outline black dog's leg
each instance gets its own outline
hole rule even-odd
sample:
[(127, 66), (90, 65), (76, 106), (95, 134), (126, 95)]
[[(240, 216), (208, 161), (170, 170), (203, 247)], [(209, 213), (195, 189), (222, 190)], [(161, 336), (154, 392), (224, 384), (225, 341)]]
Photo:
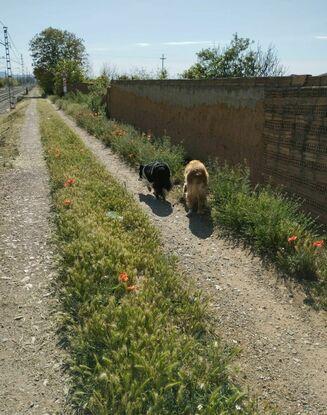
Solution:
[(164, 199), (163, 189), (160, 185), (156, 184), (154, 184), (154, 194), (156, 198), (156, 199), (160, 199), (160, 197)]

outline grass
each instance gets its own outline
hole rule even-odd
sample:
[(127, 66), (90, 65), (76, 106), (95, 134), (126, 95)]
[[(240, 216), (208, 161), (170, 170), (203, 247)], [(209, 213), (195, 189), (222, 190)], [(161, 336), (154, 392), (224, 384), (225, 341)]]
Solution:
[(255, 414), (254, 406), (230, 380), (228, 365), (235, 351), (224, 347), (214, 333), (208, 321), (203, 299), (190, 291), (182, 276), (178, 274), (173, 261), (162, 253), (157, 232), (133, 199), (105, 170), (46, 102), (39, 102), (41, 135), (51, 179), (51, 189), (57, 233), (57, 242), (60, 254), (60, 296), (63, 307), (62, 321), (63, 335), (71, 354), (70, 368), (73, 380), (72, 400), (80, 413), (129, 415), (150, 414), (161, 415), (202, 414)]
[(222, 226), (235, 236), (242, 239), (253, 247), (254, 251), (274, 261), (280, 269), (290, 276), (294, 277), (303, 283), (310, 301), (318, 307), (327, 308), (327, 253), (324, 243), (326, 236), (321, 234), (321, 227), (308, 215), (301, 211), (301, 201), (285, 196), (283, 192), (267, 186), (258, 186), (254, 190), (250, 183), (248, 170), (241, 167), (220, 166), (216, 164), (211, 167), (211, 197), (212, 215), (214, 223)]
[[(269, 186), (252, 187), (249, 178), (249, 172), (243, 167), (230, 167), (212, 163), (210, 167), (210, 190), (211, 194), (210, 205), (214, 223), (248, 244), (259, 254), (273, 261), (286, 274), (302, 282), (308, 296), (309, 301), (317, 307), (327, 308), (327, 255), (326, 246), (313, 246), (316, 241), (326, 241), (326, 235), (322, 234), (320, 226), (308, 215), (301, 212), (301, 202), (286, 196), (281, 190), (274, 189)], [(103, 110), (95, 114), (91, 109), (88, 95), (78, 94), (64, 98), (52, 97), (53, 102), (74, 118), (79, 125), (108, 145), (126, 161), (134, 167), (139, 163), (159, 159), (167, 162), (171, 168), (175, 179), (175, 183), (181, 182), (185, 153), (182, 148), (171, 145), (168, 138), (160, 139), (137, 132), (133, 127), (107, 119)], [(287, 240), (293, 236), (297, 238), (292, 241)]]
[(12, 166), (12, 162), (18, 154), (18, 140), (21, 127), (24, 120), (25, 113), (27, 102), (23, 101), (17, 105), (16, 109), (12, 111), (8, 114), (0, 115), (0, 173), (6, 168)]
[(171, 143), (168, 137), (154, 138), (151, 133), (145, 134), (140, 133), (129, 125), (118, 123), (107, 119), (103, 111), (94, 113), (89, 107), (92, 106), (86, 95), (80, 93), (69, 97), (73, 97), (74, 103), (69, 99), (59, 99), (53, 95), (52, 100), (69, 115), (73, 116), (79, 126), (86, 129), (90, 133), (100, 139), (127, 162), (134, 167), (155, 160), (160, 160), (165, 162), (169, 165), (176, 182), (182, 181), (183, 164), (185, 156), (184, 150), (182, 146), (176, 146)]

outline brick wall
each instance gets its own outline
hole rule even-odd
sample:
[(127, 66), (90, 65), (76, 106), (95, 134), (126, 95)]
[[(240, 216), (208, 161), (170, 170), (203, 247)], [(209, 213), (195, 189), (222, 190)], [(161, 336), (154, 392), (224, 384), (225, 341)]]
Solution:
[[(327, 81), (324, 86), (319, 84), (319, 77), (313, 85), (307, 84), (299, 88), (289, 87), (268, 89), (265, 94), (265, 122), (263, 134), (264, 150), (264, 174), (266, 179), (277, 185), (283, 185), (289, 193), (305, 199), (305, 207), (315, 215), (319, 215), (322, 222), (327, 223)], [(309, 83), (313, 84), (315, 80), (311, 78)]]
[(144, 131), (150, 130), (156, 135), (168, 134), (174, 143), (183, 143), (190, 157), (204, 159), (212, 157), (234, 164), (246, 161), (251, 171), (251, 178), (254, 183), (269, 181), (276, 184), (285, 186), (285, 190), (306, 198), (306, 207), (315, 215), (319, 214), (322, 221), (327, 222), (327, 77), (313, 77), (305, 75), (279, 78), (226, 79), (195, 81), (180, 80), (158, 81), (115, 81), (109, 89), (107, 96), (107, 110), (110, 117), (129, 123)]

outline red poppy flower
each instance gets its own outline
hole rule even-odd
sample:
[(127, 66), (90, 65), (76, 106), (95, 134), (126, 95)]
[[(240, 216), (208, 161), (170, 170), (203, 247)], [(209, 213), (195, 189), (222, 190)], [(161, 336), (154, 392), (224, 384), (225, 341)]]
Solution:
[(319, 248), (323, 247), (324, 243), (324, 240), (321, 240), (313, 242), (313, 246), (315, 247), (319, 247)]
[(288, 242), (291, 243), (297, 240), (298, 239), (296, 235), (294, 235), (288, 238)]
[(76, 183), (76, 179), (72, 178), (68, 179), (64, 184), (64, 187), (67, 187), (72, 185)]
[(73, 203), (73, 201), (69, 199), (65, 199), (63, 202), (63, 205), (66, 207), (68, 207), (72, 205)]
[(120, 282), (127, 282), (129, 279), (128, 275), (126, 274), (128, 273), (123, 272), (121, 273), (120, 273), (118, 278)]
[(113, 133), (115, 135), (119, 137), (124, 136), (122, 135), (126, 134), (126, 131), (120, 128), (118, 128), (114, 130)]

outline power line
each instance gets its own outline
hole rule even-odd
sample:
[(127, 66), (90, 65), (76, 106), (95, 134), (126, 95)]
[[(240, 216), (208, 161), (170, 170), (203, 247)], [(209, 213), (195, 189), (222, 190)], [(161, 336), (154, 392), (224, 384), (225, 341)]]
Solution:
[(10, 107), (12, 110), (15, 106), (14, 100), (13, 98), (11, 89), (12, 75), (9, 46), (8, 35), (8, 30), (6, 26), (3, 26), (4, 34), (6, 62), (7, 75), (8, 81), (8, 92)]
[(21, 61), (17, 61), (13, 59), (11, 59), (11, 61), (19, 65), (21, 65)]
[(11, 41), (11, 43), (18, 53), (18, 50), (9, 32), (8, 33), (9, 38)]
[(23, 85), (25, 83), (25, 79), (24, 66), (23, 56), (21, 53), (21, 73)]

